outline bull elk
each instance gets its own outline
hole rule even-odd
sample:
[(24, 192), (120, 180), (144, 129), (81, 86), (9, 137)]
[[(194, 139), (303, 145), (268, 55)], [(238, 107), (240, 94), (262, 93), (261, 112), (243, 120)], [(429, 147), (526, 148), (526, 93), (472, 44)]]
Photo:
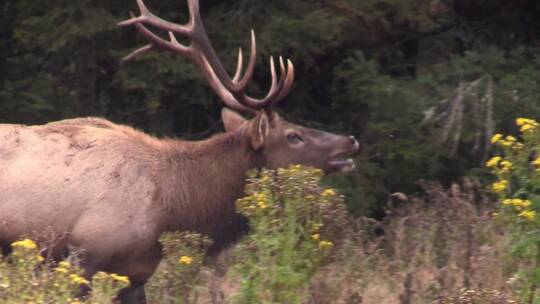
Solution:
[[(187, 230), (209, 235), (219, 246), (229, 244), (237, 235), (237, 227), (242, 220), (235, 212), (234, 201), (243, 194), (246, 170), (263, 167), (276, 168), (295, 163), (321, 168), (327, 173), (352, 170), (355, 164), (349, 157), (358, 151), (359, 146), (354, 137), (337, 135), (300, 126), (286, 121), (273, 109), (288, 93), (293, 83), (294, 69), (291, 62), (279, 59), (279, 78), (273, 59), (270, 59), (271, 85), (267, 95), (260, 99), (248, 96), (245, 90), (253, 75), (256, 55), (255, 35), (252, 31), (250, 59), (244, 72), (241, 48), (235, 75), (231, 78), (221, 64), (206, 34), (200, 17), (198, 0), (189, 0), (190, 19), (186, 26), (172, 23), (154, 16), (140, 0), (136, 0), (141, 14), (118, 24), (122, 26), (133, 26), (151, 43), (127, 55), (126, 60), (158, 48), (183, 56), (197, 65), (225, 105), (222, 116), (226, 132), (201, 141), (190, 142), (170, 139), (158, 139), (129, 127), (98, 118), (77, 118), (35, 126), (3, 124), (0, 129), (0, 245), (4, 253), (9, 253), (11, 242), (27, 236), (43, 242), (43, 235), (38, 232), (49, 229), (58, 238), (49, 251), (55, 258), (64, 255), (71, 245), (84, 250), (83, 269), (88, 280), (98, 271), (115, 272), (129, 277), (131, 284), (118, 294), (121, 303), (145, 303), (144, 284), (154, 272), (163, 254), (158, 239), (164, 231)], [(170, 39), (164, 39), (152, 32), (148, 26), (168, 32)], [(188, 47), (177, 41), (174, 34), (186, 36), (191, 42)], [(237, 112), (251, 113), (254, 118), (246, 119)]]

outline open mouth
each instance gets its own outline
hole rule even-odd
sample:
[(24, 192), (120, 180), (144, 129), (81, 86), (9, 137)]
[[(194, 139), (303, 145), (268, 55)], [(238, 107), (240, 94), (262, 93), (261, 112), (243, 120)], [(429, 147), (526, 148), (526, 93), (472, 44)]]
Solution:
[(355, 169), (356, 167), (354, 160), (351, 158), (335, 158), (331, 160), (327, 163), (331, 166), (334, 171), (344, 172), (349, 172)]
[(337, 172), (349, 172), (355, 169), (356, 167), (355, 163), (352, 157), (357, 154), (358, 150), (358, 145), (354, 145), (352, 149), (346, 151), (338, 154), (330, 159), (328, 163), (332, 171)]
[(330, 166), (330, 171), (337, 172), (349, 172), (355, 169), (356, 167), (353, 157), (359, 152), (359, 144), (354, 137), (350, 136), (349, 139), (351, 141), (352, 145), (350, 148), (337, 154), (330, 158), (328, 162), (329, 168)]

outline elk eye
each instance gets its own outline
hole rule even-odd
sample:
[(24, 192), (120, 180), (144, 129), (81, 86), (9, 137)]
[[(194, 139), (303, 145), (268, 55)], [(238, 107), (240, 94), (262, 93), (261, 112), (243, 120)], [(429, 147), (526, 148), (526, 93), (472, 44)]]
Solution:
[(303, 143), (304, 141), (302, 137), (299, 134), (295, 133), (291, 133), (287, 134), (287, 139), (289, 143), (294, 144)]

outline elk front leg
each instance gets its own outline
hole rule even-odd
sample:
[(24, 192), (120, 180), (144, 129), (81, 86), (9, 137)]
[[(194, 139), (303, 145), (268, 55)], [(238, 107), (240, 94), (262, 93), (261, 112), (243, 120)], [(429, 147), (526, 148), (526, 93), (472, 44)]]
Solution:
[(128, 287), (121, 289), (117, 296), (116, 300), (123, 304), (146, 304), (147, 302), (144, 287), (145, 282), (136, 282), (132, 281)]
[(128, 269), (130, 270), (128, 276), (130, 281), (130, 285), (120, 290), (116, 298), (121, 304), (145, 304), (147, 303), (144, 285), (151, 276), (152, 276), (160, 262), (162, 257), (162, 248), (160, 243), (156, 243), (152, 248), (148, 250), (145, 254), (141, 255), (137, 258), (130, 261)]
[(7, 243), (0, 242), (0, 254), (5, 257), (5, 256), (9, 255), (12, 251), (12, 248), (10, 244), (6, 242)]

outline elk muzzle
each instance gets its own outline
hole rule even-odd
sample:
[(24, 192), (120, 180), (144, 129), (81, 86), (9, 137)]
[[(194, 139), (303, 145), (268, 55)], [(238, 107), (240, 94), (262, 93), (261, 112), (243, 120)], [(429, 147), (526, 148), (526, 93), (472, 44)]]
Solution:
[(338, 152), (331, 156), (328, 162), (328, 168), (327, 173), (338, 172), (349, 172), (355, 169), (356, 167), (353, 157), (358, 154), (360, 146), (358, 142), (354, 136), (349, 136), (343, 138), (343, 148), (339, 149)]

